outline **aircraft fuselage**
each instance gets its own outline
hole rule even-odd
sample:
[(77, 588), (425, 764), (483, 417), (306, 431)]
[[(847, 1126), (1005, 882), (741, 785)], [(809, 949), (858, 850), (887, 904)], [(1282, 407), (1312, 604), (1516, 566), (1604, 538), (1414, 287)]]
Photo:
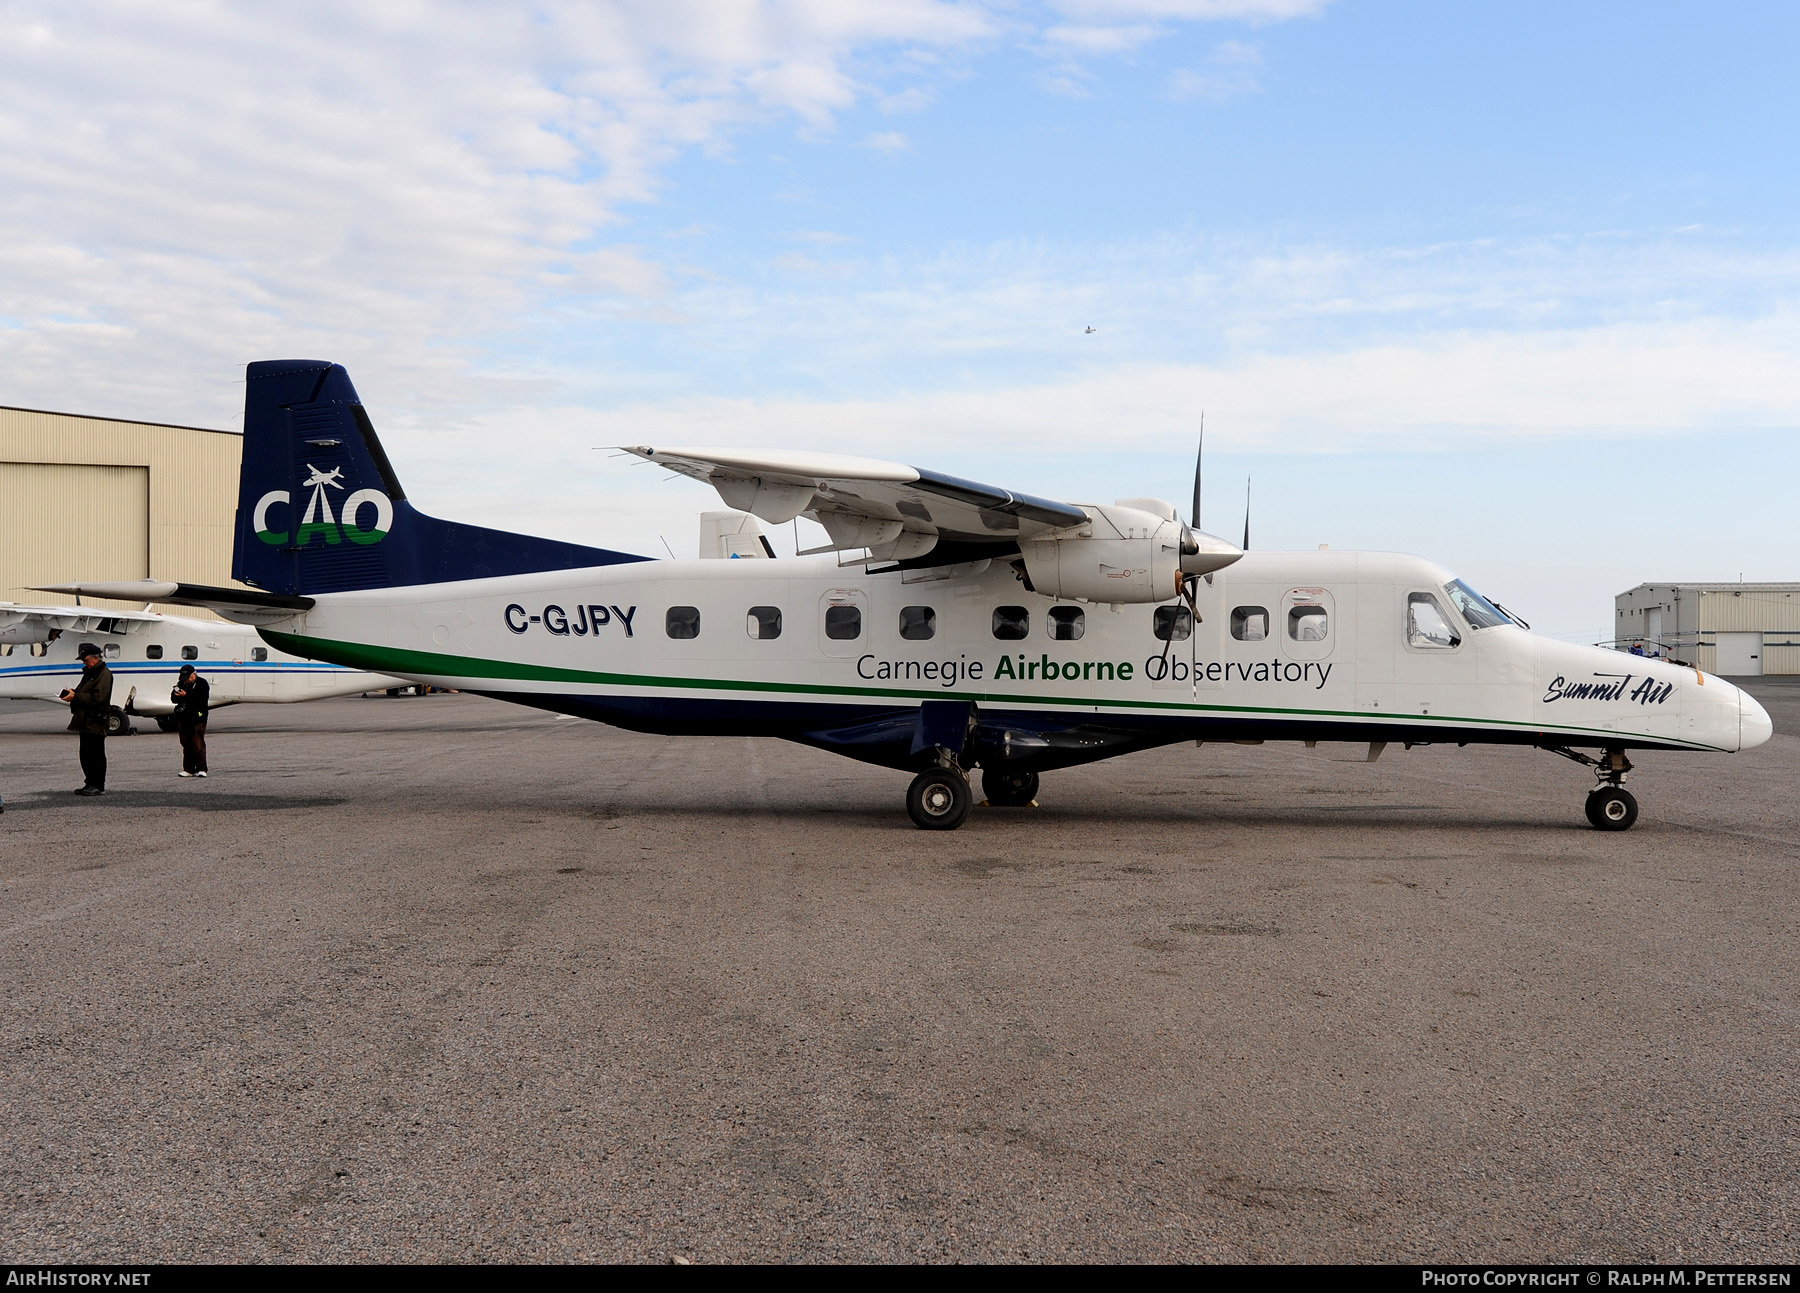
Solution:
[[(1451, 573), (1417, 558), (1383, 552), (1251, 552), (1195, 589), (1200, 621), (1187, 633), (1182, 603), (1119, 606), (1054, 600), (1029, 591), (1005, 561), (938, 579), (838, 566), (834, 559), (658, 561), (319, 596), (308, 613), (262, 632), (282, 650), (658, 733), (782, 736), (897, 769), (922, 767), (950, 730), (964, 764), (1045, 770), (1184, 739), (1511, 743), (1620, 750), (1646, 748), (1734, 751), (1767, 738), (1767, 714), (1733, 685), (1685, 666), (1541, 638), (1511, 623), (1475, 628), (1450, 605)], [(1431, 597), (1445, 622), (1435, 641), (1419, 636), (1420, 598)]]

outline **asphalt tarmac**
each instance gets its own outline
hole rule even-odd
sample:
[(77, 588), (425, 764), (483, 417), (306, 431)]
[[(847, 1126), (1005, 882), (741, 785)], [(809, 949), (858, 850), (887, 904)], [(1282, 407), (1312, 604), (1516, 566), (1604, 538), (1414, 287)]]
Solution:
[(1800, 687), (1763, 682), (1777, 737), (1742, 756), (1643, 755), (1630, 783), (1644, 810), (1633, 832), (1601, 835), (1582, 819), (1588, 772), (1544, 752), (1432, 746), (1363, 763), (1364, 747), (1176, 747), (1046, 776), (1038, 810), (978, 810), (958, 833), (919, 833), (903, 813), (904, 777), (784, 744), (639, 736), (471, 697), (346, 700), (216, 711), (209, 781), (179, 781), (176, 739), (154, 732), (112, 741), (110, 793), (79, 800), (75, 741), (50, 707), (0, 704), (0, 1261), (719, 1260), (1793, 1261), (1800, 1236), (1800, 1117), (1795, 1065), (1800, 925)]

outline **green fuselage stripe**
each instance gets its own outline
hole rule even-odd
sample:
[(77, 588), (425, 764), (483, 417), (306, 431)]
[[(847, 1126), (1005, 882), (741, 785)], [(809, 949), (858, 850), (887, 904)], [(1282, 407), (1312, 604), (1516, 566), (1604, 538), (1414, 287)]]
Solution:
[(1083, 698), (947, 689), (870, 688), (812, 684), (626, 674), (448, 655), (401, 648), (337, 641), (262, 629), (260, 634), (274, 646), (288, 653), (377, 672), (413, 676), (572, 684), (592, 686), (777, 693), (791, 695), (853, 698), (873, 703), (908, 700), (965, 700), (971, 702), (1124, 710), (1147, 714), (1171, 710), (1199, 714), (1311, 717), (1384, 724), (1401, 722), (1437, 726), (1479, 726), (1505, 730), (1566, 733), (1604, 741), (1629, 739), (1719, 752), (1717, 747), (1678, 738), (1606, 731), (1577, 726), (1450, 715), (1420, 715), (1305, 708)]

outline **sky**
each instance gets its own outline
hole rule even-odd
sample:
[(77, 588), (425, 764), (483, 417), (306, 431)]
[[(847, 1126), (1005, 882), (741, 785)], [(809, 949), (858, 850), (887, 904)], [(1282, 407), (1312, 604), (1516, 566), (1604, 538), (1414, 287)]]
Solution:
[(881, 457), (1073, 502), (1159, 494), (1186, 508), (1202, 415), (1206, 426), (1205, 528), (1241, 538), (1248, 482), (1253, 547), (1388, 548), (1431, 556), (1559, 638), (1599, 640), (1610, 632), (1613, 595), (1649, 579), (1800, 579), (1790, 497), (1800, 464), (1800, 167), (1794, 154), (1800, 9), (1774, 3), (1453, 5), (1337, 0), (657, 0), (500, 6), (378, 0), (305, 4), (0, 0), (0, 404), (224, 428), (241, 425), (243, 364), (263, 358), (327, 358), (349, 368), (414, 503), (441, 515), (649, 554), (692, 555), (711, 492), (609, 451), (619, 444), (808, 447)]

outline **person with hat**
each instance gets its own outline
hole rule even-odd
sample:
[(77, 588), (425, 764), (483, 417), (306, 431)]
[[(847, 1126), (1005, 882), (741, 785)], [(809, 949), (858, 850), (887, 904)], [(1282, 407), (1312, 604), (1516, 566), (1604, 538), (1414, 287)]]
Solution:
[(84, 775), (84, 786), (73, 793), (83, 796), (97, 796), (104, 793), (107, 771), (105, 743), (111, 707), (112, 677), (98, 645), (83, 642), (76, 651), (83, 666), (83, 676), (74, 689), (64, 689), (59, 696), (72, 707), (69, 730), (79, 734), (81, 767)]
[(210, 685), (191, 664), (184, 664), (180, 669), (177, 683), (171, 694), (183, 755), (183, 769), (178, 775), (183, 778), (204, 778), (208, 776), (206, 759), (205, 736), (209, 705)]

